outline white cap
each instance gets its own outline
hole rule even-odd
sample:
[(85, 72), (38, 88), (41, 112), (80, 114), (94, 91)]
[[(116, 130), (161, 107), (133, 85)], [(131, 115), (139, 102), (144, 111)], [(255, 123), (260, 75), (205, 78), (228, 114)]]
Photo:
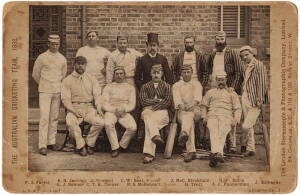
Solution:
[(48, 40), (48, 41), (53, 42), (60, 42), (60, 38), (59, 35), (53, 34), (51, 35), (49, 35)]
[(216, 78), (226, 78), (227, 76), (226, 72), (224, 71), (220, 71), (216, 73)]

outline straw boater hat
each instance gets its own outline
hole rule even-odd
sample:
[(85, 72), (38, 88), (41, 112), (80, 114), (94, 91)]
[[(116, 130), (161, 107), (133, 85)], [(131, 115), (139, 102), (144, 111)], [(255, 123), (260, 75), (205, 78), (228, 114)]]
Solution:
[(51, 35), (49, 35), (48, 40), (50, 42), (58, 42), (59, 44), (60, 40), (60, 39), (59, 35), (53, 34)]

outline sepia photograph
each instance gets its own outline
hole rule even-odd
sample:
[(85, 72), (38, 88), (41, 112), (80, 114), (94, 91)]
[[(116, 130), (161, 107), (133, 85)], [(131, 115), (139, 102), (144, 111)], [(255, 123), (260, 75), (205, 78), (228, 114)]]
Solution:
[(72, 5), (54, 6), (34, 5), (30, 6), (29, 47), (29, 97), (28, 101), (29, 113), (29, 170), (34, 171), (69, 170), (106, 170), (113, 171), (142, 170), (177, 171), (237, 171), (242, 172), (269, 171), (269, 105), (268, 101), (270, 56), (270, 6), (216, 5), (197, 5)]
[[(3, 18), (4, 24), (4, 64), (3, 107), (4, 127), (8, 127), (3, 136), (4, 157), (3, 178), (6, 191), (21, 193), (118, 193), (122, 192), (135, 193), (155, 192), (216, 193), (275, 193), (292, 192), (297, 178), (297, 150), (297, 39), (297, 10), (292, 3), (260, 2), (101, 2), (42, 2), (20, 3), (15, 2), (5, 5)], [(22, 176), (18, 178), (20, 188), (10, 182), (17, 178), (12, 172), (19, 170)], [(287, 15), (277, 14), (285, 8)]]

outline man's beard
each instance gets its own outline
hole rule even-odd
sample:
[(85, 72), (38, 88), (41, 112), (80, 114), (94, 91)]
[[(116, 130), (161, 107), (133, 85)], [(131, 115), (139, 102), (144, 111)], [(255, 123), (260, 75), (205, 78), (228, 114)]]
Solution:
[(227, 45), (225, 41), (224, 43), (216, 43), (216, 48), (218, 52), (222, 52), (223, 50), (226, 46)]
[(192, 52), (194, 50), (194, 46), (185, 46), (185, 50), (188, 52)]
[(221, 83), (219, 85), (218, 83), (218, 88), (225, 88), (225, 84)]

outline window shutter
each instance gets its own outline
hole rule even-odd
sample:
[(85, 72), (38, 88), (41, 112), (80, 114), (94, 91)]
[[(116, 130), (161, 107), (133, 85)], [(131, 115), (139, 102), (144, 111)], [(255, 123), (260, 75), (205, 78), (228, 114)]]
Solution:
[[(238, 36), (238, 6), (223, 6), (223, 31), (225, 31), (228, 38), (237, 38)], [(240, 6), (240, 38), (246, 38), (247, 34), (247, 24), (246, 26), (247, 18), (247, 13), (246, 6)], [(219, 28), (220, 30), (221, 28), (221, 7), (219, 7), (218, 10), (218, 18), (219, 24), (218, 22)]]

